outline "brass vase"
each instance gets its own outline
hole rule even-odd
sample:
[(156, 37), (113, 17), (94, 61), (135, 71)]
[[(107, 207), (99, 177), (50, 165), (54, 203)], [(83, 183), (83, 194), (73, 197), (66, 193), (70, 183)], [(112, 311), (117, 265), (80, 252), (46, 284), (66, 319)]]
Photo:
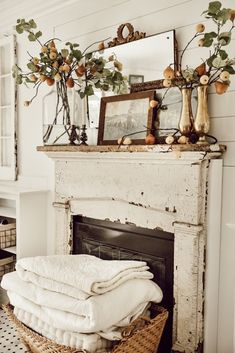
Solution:
[(183, 88), (181, 89), (182, 99), (182, 106), (180, 118), (179, 123), (179, 129), (181, 133), (181, 134), (186, 136), (191, 132), (193, 125), (193, 120), (192, 107), (191, 103), (192, 89), (190, 88)]
[(208, 94), (207, 96), (208, 86), (206, 85), (201, 85), (203, 86), (198, 86), (197, 90), (198, 96), (198, 102), (196, 115), (194, 123), (194, 127), (195, 131), (199, 137), (198, 144), (205, 144), (209, 143), (206, 140), (205, 135), (208, 133), (210, 125), (208, 110)]

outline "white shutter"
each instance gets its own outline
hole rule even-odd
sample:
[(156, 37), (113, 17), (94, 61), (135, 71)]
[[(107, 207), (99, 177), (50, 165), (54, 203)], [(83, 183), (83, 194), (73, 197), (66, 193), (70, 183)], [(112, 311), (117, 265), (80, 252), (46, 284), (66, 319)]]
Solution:
[(12, 68), (16, 61), (16, 40), (14, 35), (11, 35), (0, 40), (0, 180), (15, 180), (17, 173), (16, 159), (17, 155), (16, 142), (16, 86), (14, 78), (12, 76)]

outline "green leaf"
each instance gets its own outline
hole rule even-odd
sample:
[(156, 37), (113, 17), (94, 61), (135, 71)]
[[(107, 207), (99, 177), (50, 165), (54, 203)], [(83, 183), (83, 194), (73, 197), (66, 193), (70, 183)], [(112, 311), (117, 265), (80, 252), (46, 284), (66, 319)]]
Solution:
[(225, 60), (228, 56), (228, 55), (225, 50), (219, 50), (219, 54), (222, 60)]
[(34, 20), (32, 18), (29, 22), (30, 27), (35, 29), (36, 27), (37, 29), (37, 26)]
[(232, 66), (227, 65), (222, 69), (225, 71), (227, 71), (231, 74), (235, 74), (235, 71)]
[(212, 31), (214, 32), (209, 32), (204, 34), (205, 39), (210, 39), (218, 37), (217, 36), (216, 32)]
[(208, 12), (212, 14), (216, 14), (220, 9), (222, 5), (220, 1), (214, 1), (209, 3)]
[(109, 89), (109, 85), (108, 84), (104, 84), (102, 87), (102, 88), (104, 91), (108, 91)]
[(16, 26), (16, 30), (18, 34), (22, 34), (24, 31), (23, 27), (19, 24), (19, 25)]
[(77, 59), (78, 63), (82, 58), (83, 57), (81, 51), (79, 50), (73, 50), (72, 52), (73, 56)]
[(16, 78), (16, 83), (18, 84), (22, 84), (23, 80), (22, 79), (22, 75), (18, 75)]
[(229, 9), (223, 8), (222, 10), (218, 12), (216, 17), (218, 21), (220, 21), (222, 25), (225, 24), (228, 19), (230, 19), (231, 11), (231, 9)]
[(92, 86), (91, 85), (87, 85), (89, 86), (86, 86), (84, 91), (85, 95), (90, 96), (94, 94), (94, 91)]
[(28, 36), (29, 41), (35, 41), (36, 39), (35, 35), (32, 33), (31, 32)]
[(73, 45), (74, 48), (79, 47), (79, 44), (75, 43)]
[(81, 99), (85, 98), (86, 94), (85, 96), (85, 93), (80, 91), (81, 92), (78, 91)]
[(62, 49), (61, 52), (62, 57), (65, 58), (69, 55), (69, 50), (67, 49)]
[(96, 89), (97, 88), (101, 88), (101, 84), (100, 81), (97, 81), (95, 84)]
[(86, 55), (85, 53), (85, 58), (86, 60), (90, 60), (92, 57), (92, 53), (87, 53)]
[(27, 66), (32, 72), (36, 72), (37, 70), (36, 66), (31, 62), (27, 64)]
[(40, 31), (39, 31), (35, 33), (35, 37), (38, 38), (41, 36), (42, 36), (42, 32)]
[(219, 57), (218, 56), (213, 60), (212, 65), (213, 67), (217, 68), (221, 68), (225, 66), (226, 66), (226, 62)]
[(213, 39), (207, 39), (205, 38), (203, 42), (203, 47), (210, 47), (212, 45), (213, 41)]
[(219, 35), (218, 39), (219, 43), (223, 46), (228, 45), (230, 43), (231, 39), (231, 32), (223, 32)]

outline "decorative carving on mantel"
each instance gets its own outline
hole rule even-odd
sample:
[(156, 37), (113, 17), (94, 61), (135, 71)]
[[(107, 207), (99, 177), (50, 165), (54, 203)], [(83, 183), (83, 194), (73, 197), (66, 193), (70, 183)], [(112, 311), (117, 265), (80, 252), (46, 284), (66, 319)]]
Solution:
[[(134, 31), (134, 27), (129, 23), (124, 23), (119, 26), (117, 32), (117, 37), (113, 38), (112, 41), (108, 42), (108, 47), (114, 47), (114, 46), (126, 43), (144, 38), (146, 35), (146, 33), (144, 32)], [(127, 28), (129, 32), (127, 36), (125, 38), (123, 33), (125, 28)]]

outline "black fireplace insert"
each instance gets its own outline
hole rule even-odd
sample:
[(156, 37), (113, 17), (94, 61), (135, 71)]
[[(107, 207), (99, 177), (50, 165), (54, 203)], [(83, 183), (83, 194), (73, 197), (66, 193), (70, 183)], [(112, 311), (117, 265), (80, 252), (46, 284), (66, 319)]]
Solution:
[(174, 305), (173, 294), (173, 268), (174, 246), (174, 234), (157, 229), (154, 230), (138, 227), (128, 224), (124, 224), (108, 221), (103, 221), (91, 218), (80, 216), (73, 216), (73, 227), (72, 254), (88, 254), (96, 256), (103, 259), (122, 260), (133, 260), (146, 261), (151, 271), (154, 275), (154, 280), (161, 288), (163, 292), (163, 299), (161, 305), (168, 309), (169, 315), (159, 349), (158, 353), (170, 353), (172, 345), (173, 306)]

